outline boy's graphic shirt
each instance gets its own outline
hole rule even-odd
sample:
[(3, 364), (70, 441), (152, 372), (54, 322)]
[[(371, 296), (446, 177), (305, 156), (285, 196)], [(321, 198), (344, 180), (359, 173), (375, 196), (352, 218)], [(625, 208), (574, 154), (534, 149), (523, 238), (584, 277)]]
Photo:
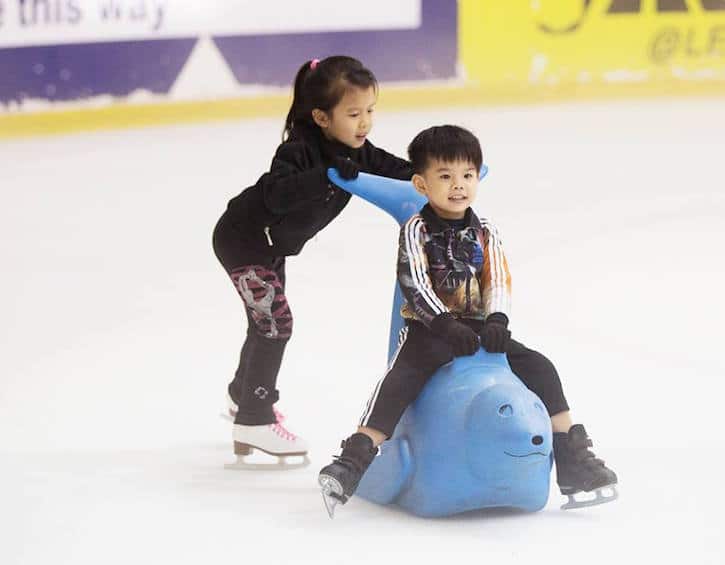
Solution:
[(459, 318), (485, 319), (491, 313), (500, 312), (509, 316), (511, 297), (511, 278), (501, 242), (495, 227), (485, 219), (482, 223), (469, 207), (465, 213), (463, 229), (457, 230), (436, 215), (427, 204), (419, 213), (411, 217), (402, 227), (400, 233), (397, 273), (399, 283), (406, 301), (401, 310), (403, 318), (419, 320), (428, 326), (436, 316), (448, 312)]

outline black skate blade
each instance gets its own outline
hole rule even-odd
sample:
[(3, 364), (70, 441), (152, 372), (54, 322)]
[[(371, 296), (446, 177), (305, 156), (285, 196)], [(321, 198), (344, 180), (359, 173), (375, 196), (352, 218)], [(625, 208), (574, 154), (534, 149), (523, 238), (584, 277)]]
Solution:
[(342, 487), (336, 479), (327, 475), (319, 475), (318, 482), (321, 487), (321, 492), (328, 515), (330, 519), (334, 518), (335, 507), (340, 503), (344, 504), (348, 500), (344, 496)]
[[(577, 500), (574, 495), (581, 493), (568, 494), (568, 502), (561, 506), (561, 510), (569, 510), (588, 507), (595, 506), (612, 502), (618, 499), (618, 492), (615, 484), (607, 485), (595, 489), (595, 498), (591, 499)], [(605, 489), (611, 491), (611, 495), (604, 494)]]

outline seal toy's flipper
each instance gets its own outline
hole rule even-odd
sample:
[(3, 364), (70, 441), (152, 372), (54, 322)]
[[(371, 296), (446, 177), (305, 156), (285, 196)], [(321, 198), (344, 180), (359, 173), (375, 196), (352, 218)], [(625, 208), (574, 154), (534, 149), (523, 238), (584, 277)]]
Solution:
[(364, 475), (355, 494), (372, 502), (383, 504), (389, 504), (395, 501), (413, 475), (414, 465), (408, 440), (403, 436), (384, 442), (379, 453)]
[[(348, 180), (342, 179), (336, 169), (330, 168), (328, 172), (328, 178), (337, 186), (373, 204), (391, 215), (401, 225), (407, 221), (411, 216), (419, 211), (427, 202), (427, 198), (418, 193), (409, 180), (398, 180), (360, 172), (356, 179)], [(483, 164), (479, 176), (480, 181), (488, 174), (488, 167)]]
[(406, 181), (382, 177), (366, 173), (360, 173), (356, 179), (350, 180), (342, 179), (335, 168), (329, 168), (327, 177), (337, 186), (375, 205), (389, 214), (401, 225), (409, 218), (423, 207), (427, 201), (425, 197), (417, 192), (410, 181)]

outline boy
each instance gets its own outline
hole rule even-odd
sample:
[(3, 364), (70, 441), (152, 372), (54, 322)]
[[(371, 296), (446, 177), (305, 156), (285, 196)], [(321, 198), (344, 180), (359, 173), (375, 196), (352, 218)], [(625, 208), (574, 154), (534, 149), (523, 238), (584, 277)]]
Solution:
[[(470, 207), (476, 196), (482, 160), (480, 144), (475, 136), (463, 128), (448, 125), (429, 128), (416, 136), (407, 149), (414, 173), (412, 181), (417, 191), (427, 197), (428, 203), (401, 228), (398, 258), (398, 281), (406, 301), (401, 312), (406, 321), (400, 344), (387, 373), (378, 384), (365, 410), (357, 432), (344, 441), (341, 455), (320, 471), (320, 486), (331, 486), (329, 495), (344, 504), (355, 491), (360, 480), (378, 451), (378, 446), (390, 436), (407, 406), (412, 403), (437, 369), (457, 356), (473, 355), (481, 345), (491, 353), (506, 353), (510, 368), (544, 403), (551, 418), (558, 485), (562, 493), (570, 496), (581, 491), (592, 491), (616, 484), (617, 476), (587, 449), (592, 444), (582, 425), (573, 425), (557, 371), (547, 358), (512, 339), (508, 329), (511, 282), (506, 259), (496, 228), (486, 220), (480, 221)], [(614, 499), (601, 497), (599, 491), (597, 502)]]

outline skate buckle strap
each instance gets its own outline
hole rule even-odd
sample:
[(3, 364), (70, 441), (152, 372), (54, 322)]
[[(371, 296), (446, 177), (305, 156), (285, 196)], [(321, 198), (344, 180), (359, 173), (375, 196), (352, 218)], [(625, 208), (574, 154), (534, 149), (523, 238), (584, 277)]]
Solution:
[(333, 460), (349, 470), (356, 472), (360, 472), (362, 469), (361, 465), (359, 465), (357, 461), (343, 454), (338, 456), (333, 454)]
[(588, 450), (581, 450), (575, 453), (573, 458), (575, 462), (590, 466), (604, 466), (605, 462), (601, 459), (597, 458), (595, 454)]
[(569, 441), (569, 448), (572, 453), (574, 460), (578, 463), (582, 463), (588, 466), (604, 466), (604, 460), (598, 459), (594, 453), (587, 448), (593, 447), (593, 441), (584, 433), (574, 433)]
[(587, 436), (575, 435), (569, 439), (569, 444), (573, 450), (578, 450), (593, 447), (593, 443), (591, 439)]

